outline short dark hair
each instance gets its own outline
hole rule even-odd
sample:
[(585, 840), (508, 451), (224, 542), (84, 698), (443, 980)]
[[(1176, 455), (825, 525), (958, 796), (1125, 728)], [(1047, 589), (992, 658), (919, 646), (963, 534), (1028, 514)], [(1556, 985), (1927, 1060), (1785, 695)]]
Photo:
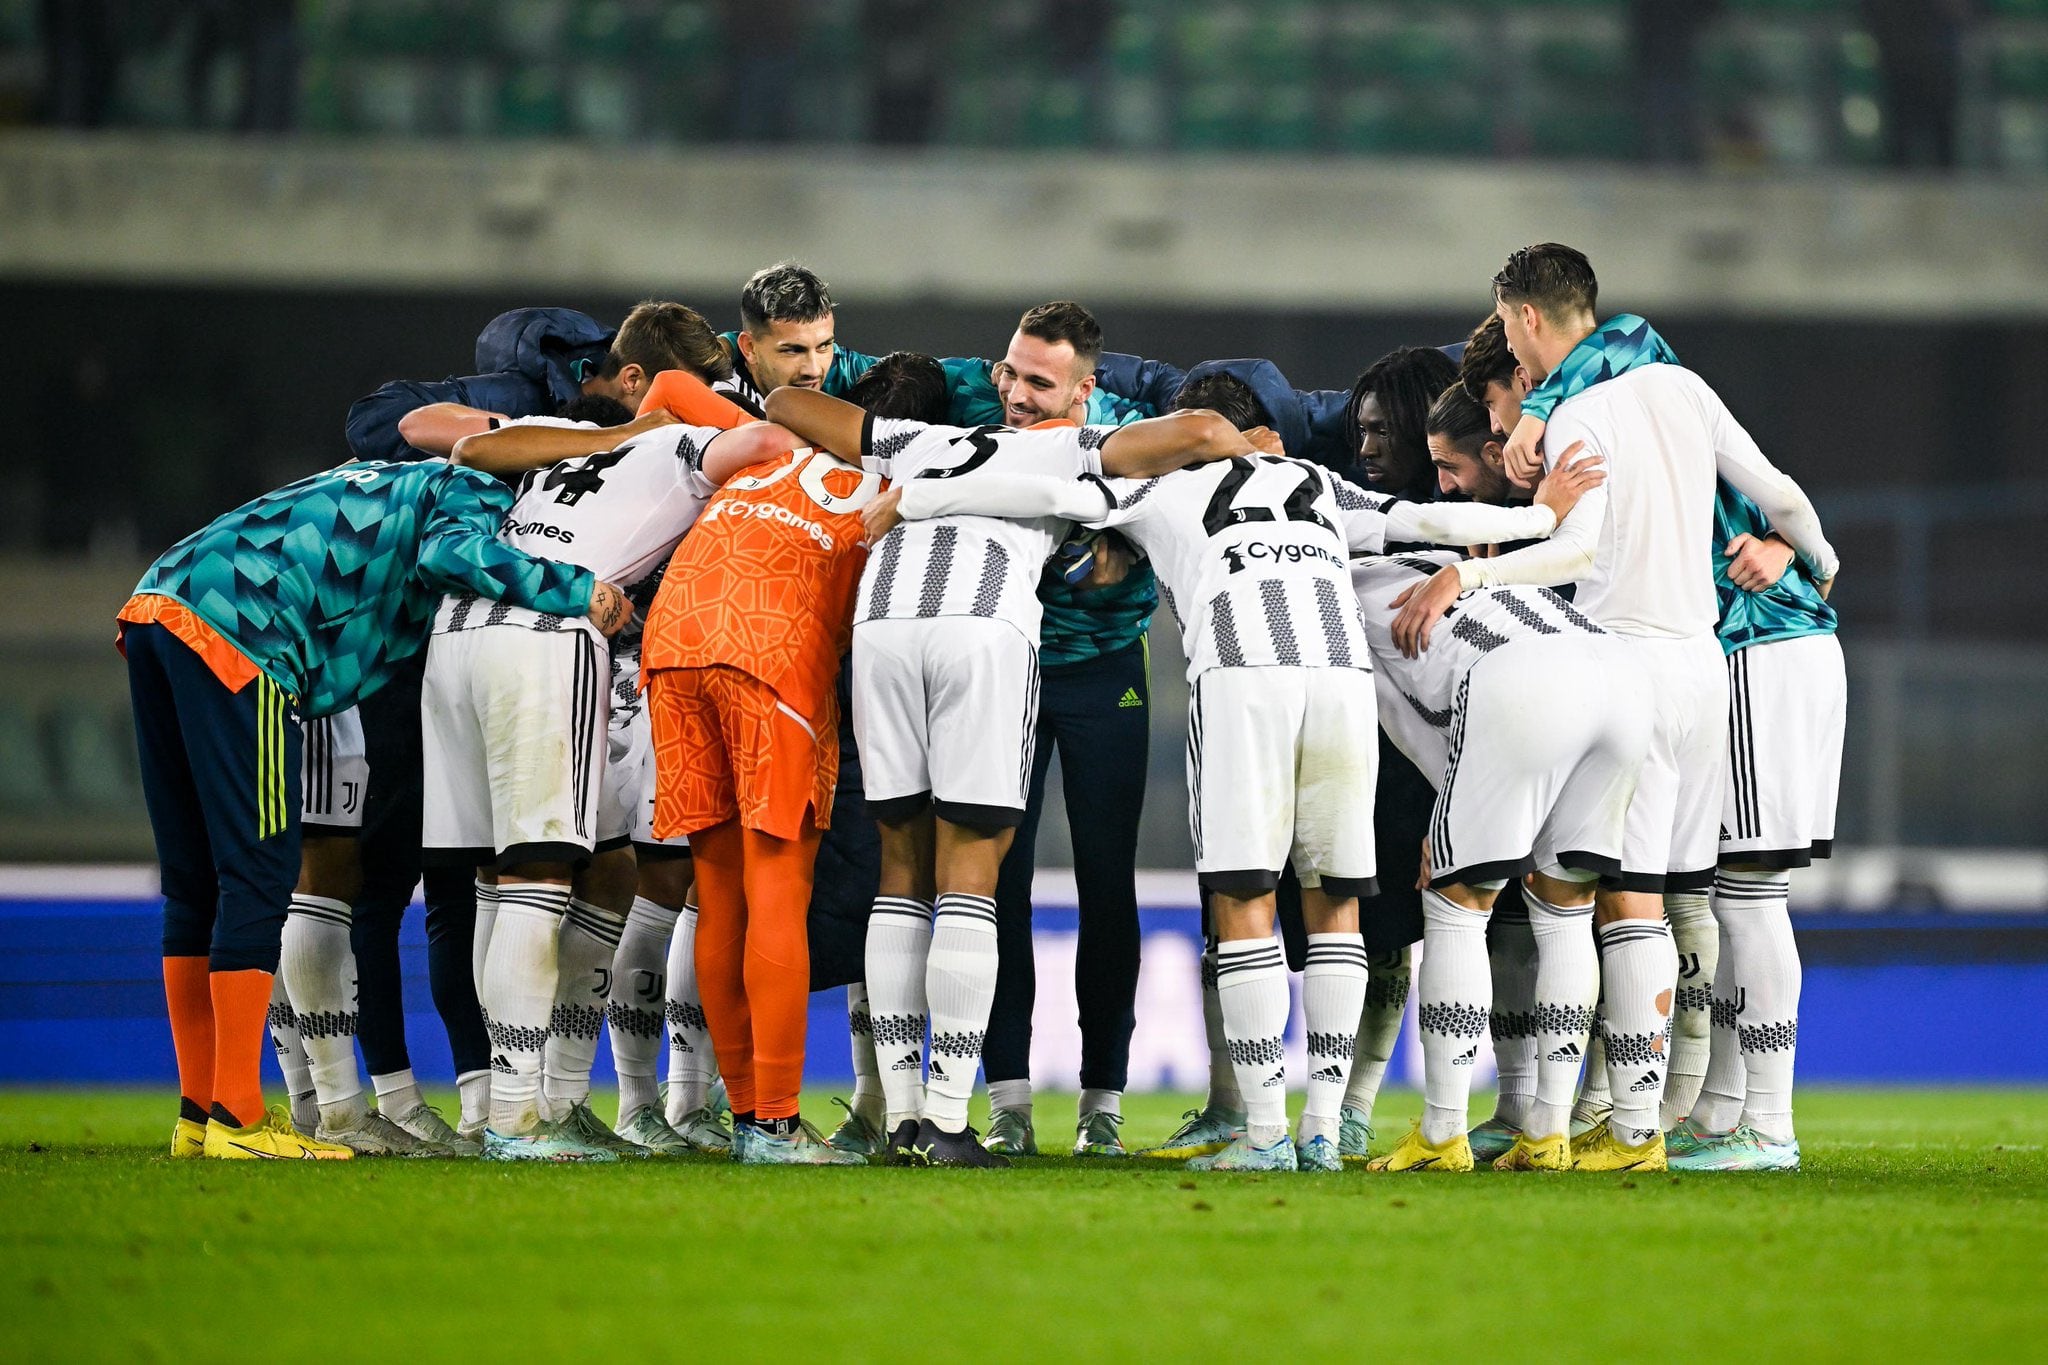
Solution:
[(1427, 466), (1425, 425), (1430, 406), (1443, 389), (1457, 381), (1458, 368), (1441, 350), (1431, 347), (1401, 347), (1378, 359), (1359, 376), (1350, 394), (1345, 413), (1345, 431), (1353, 459), (1363, 442), (1356, 412), (1367, 394), (1376, 395), (1387, 423), (1390, 446)]
[(1219, 370), (1187, 380), (1172, 399), (1172, 410), (1206, 409), (1216, 411), (1240, 431), (1270, 424), (1270, 415), (1249, 384), (1238, 376)]
[(611, 345), (602, 374), (608, 379), (629, 364), (639, 364), (649, 375), (670, 369), (688, 370), (709, 383), (728, 378), (733, 374), (732, 357), (717, 334), (699, 312), (678, 302), (648, 300), (636, 305), (622, 322)]
[(1498, 382), (1512, 389), (1517, 362), (1506, 341), (1503, 322), (1497, 313), (1490, 313), (1470, 334), (1459, 365), (1459, 382), (1473, 401), (1484, 404), (1488, 385)]
[(849, 389), (844, 398), (875, 416), (913, 420), (929, 424), (944, 424), (949, 416), (950, 400), (948, 381), (942, 366), (931, 355), (899, 350), (877, 360)]
[(1531, 304), (1547, 316), (1562, 317), (1580, 313), (1593, 314), (1597, 304), (1597, 279), (1586, 255), (1574, 248), (1556, 243), (1541, 243), (1515, 250), (1493, 280), (1495, 303)]
[(740, 297), (740, 312), (743, 325), (749, 332), (759, 334), (774, 322), (809, 323), (830, 316), (834, 310), (834, 303), (827, 285), (816, 273), (794, 261), (785, 260), (758, 271), (743, 285)]
[(559, 407), (556, 416), (573, 421), (588, 422), (600, 427), (613, 427), (634, 421), (634, 415), (622, 402), (602, 394), (586, 394), (578, 397)]
[(1477, 455), (1492, 431), (1488, 409), (1460, 383), (1447, 386), (1432, 403), (1425, 421), (1425, 435), (1440, 437), (1465, 454)]
[(1103, 332), (1096, 318), (1080, 303), (1068, 299), (1040, 304), (1026, 311), (1020, 320), (1018, 330), (1024, 334), (1048, 342), (1069, 344), (1074, 350), (1077, 362), (1092, 371), (1103, 352)]

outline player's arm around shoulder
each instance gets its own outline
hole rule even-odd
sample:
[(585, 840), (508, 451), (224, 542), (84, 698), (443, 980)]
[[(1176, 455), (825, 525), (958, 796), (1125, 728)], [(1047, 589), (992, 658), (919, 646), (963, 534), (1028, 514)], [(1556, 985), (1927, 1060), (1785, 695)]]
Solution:
[(1219, 413), (1203, 409), (1189, 409), (1158, 417), (1139, 420), (1118, 428), (1100, 446), (1101, 472), (1111, 477), (1142, 479), (1162, 475), (1195, 463), (1260, 453), (1258, 447)]
[(609, 451), (641, 434), (676, 423), (675, 415), (659, 407), (625, 424), (611, 427), (545, 424), (532, 421), (518, 422), (464, 437), (455, 443), (452, 456), (455, 463), (499, 477), (512, 477), (565, 460)]
[(442, 591), (467, 592), (545, 613), (568, 617), (588, 615), (609, 635), (626, 624), (619, 608), (624, 599), (616, 588), (600, 582), (589, 570), (567, 563), (536, 558), (500, 541), (498, 534), (504, 517), (514, 501), (510, 489), (483, 473), (458, 465), (446, 466), (434, 482), (421, 531), (416, 571), (421, 580)]
[(802, 444), (792, 431), (771, 422), (757, 421), (722, 432), (713, 437), (703, 452), (701, 470), (704, 478), (714, 486), (723, 486), (742, 471), (754, 465), (787, 455)]
[(784, 386), (768, 394), (765, 406), (766, 420), (793, 434), (802, 443), (824, 449), (850, 463), (861, 463), (867, 452), (865, 448), (870, 415), (859, 406), (817, 391)]

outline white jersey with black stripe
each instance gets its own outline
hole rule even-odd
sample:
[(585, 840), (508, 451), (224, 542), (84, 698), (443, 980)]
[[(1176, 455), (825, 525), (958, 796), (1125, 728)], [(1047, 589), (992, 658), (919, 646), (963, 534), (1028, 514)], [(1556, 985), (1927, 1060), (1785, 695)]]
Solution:
[[(525, 474), (498, 538), (536, 558), (576, 564), (637, 599), (647, 596), (677, 544), (717, 489), (701, 474), (703, 453), (720, 429), (677, 424), (646, 431), (612, 450), (566, 460)], [(544, 632), (562, 629), (566, 620), (507, 603), (481, 600), (472, 592), (445, 596), (436, 617), (435, 634), (511, 623)], [(569, 427), (594, 425), (549, 418), (527, 418), (517, 424)], [(581, 617), (566, 623), (595, 630)], [(648, 593), (634, 592), (645, 583)]]
[[(1045, 562), (1067, 529), (1061, 517), (1018, 519), (971, 515), (955, 515), (901, 523), (869, 553), (856, 603), (856, 622), (958, 616), (993, 618), (1013, 625), (1036, 647), (1042, 622), (1037, 586)], [(951, 478), (980, 471), (1070, 479), (1101, 472), (1099, 449), (1115, 427), (1050, 427), (1020, 431), (1000, 426), (954, 427), (869, 416), (864, 424), (862, 453), (867, 467), (896, 482)]]
[(1396, 743), (1426, 775), (1440, 774), (1460, 688), (1476, 663), (1504, 645), (1528, 639), (1590, 637), (1608, 634), (1550, 587), (1500, 586), (1464, 592), (1433, 628), (1428, 648), (1415, 659), (1405, 658), (1393, 642), (1392, 625), (1400, 610), (1391, 605), (1405, 590), (1464, 558), (1455, 552), (1431, 550), (1370, 557), (1352, 563), (1351, 578), (1377, 675), (1382, 723)]
[(1372, 668), (1347, 570), (1347, 547), (1378, 548), (1383, 545), (1386, 499), (1360, 490), (1307, 461), (1260, 454), (1215, 461), (1147, 480), (1109, 479), (1101, 483), (1111, 508), (1091, 526), (1117, 528), (1150, 557), (1181, 629), (1190, 681), (1211, 668), (1277, 666)]

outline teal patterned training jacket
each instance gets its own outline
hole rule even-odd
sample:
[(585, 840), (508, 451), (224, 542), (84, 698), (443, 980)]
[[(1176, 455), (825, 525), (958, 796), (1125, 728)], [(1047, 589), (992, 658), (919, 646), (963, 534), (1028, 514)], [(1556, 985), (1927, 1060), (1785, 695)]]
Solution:
[[(1749, 645), (1836, 632), (1837, 618), (1802, 561), (1796, 557), (1776, 585), (1760, 593), (1737, 588), (1728, 577), (1727, 544), (1740, 534), (1763, 538), (1771, 529), (1760, 508), (1724, 481), (1717, 485), (1714, 541), (1714, 572), (1720, 610), (1718, 634), (1724, 653), (1730, 654)], [(1608, 320), (1582, 341), (1522, 403), (1523, 412), (1547, 421), (1558, 403), (1598, 383), (1647, 364), (1679, 364), (1677, 356), (1643, 317), (1624, 313)]]
[(595, 579), (579, 566), (533, 558), (499, 541), (498, 531), (513, 501), (512, 488), (478, 471), (440, 461), (350, 463), (297, 481), (225, 514), (172, 547), (145, 573), (135, 593), (170, 596), (193, 611), (295, 699), (301, 715), (310, 719), (343, 711), (382, 687), (400, 663), (423, 649), (442, 593), (461, 590), (564, 617), (586, 614)]

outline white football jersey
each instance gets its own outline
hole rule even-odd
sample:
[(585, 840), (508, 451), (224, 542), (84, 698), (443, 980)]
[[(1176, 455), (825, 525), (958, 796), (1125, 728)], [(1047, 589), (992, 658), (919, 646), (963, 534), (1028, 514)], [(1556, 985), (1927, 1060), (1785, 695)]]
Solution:
[[(869, 555), (856, 604), (856, 621), (966, 615), (998, 619), (1015, 626), (1035, 646), (1039, 640), (1042, 614), (1036, 588), (1046, 560), (1064, 535), (1066, 523), (1056, 516), (1021, 519), (959, 515), (902, 523), (888, 533)], [(920, 479), (945, 479), (980, 471), (1070, 479), (1101, 472), (1099, 449), (1115, 427), (1053, 427), (1020, 431), (1000, 426), (954, 427), (869, 416), (863, 426), (864, 465), (897, 483)]]
[(1117, 529), (1146, 551), (1181, 629), (1190, 680), (1217, 667), (1296, 666), (1370, 669), (1371, 665), (1347, 571), (1347, 549), (1382, 549), (1390, 499), (1367, 492), (1306, 461), (1264, 454), (1218, 460), (1146, 480), (1106, 479), (1101, 482), (1111, 510), (1088, 524)]
[(1568, 600), (1549, 588), (1518, 586), (1489, 587), (1463, 593), (1432, 629), (1429, 646), (1414, 660), (1403, 656), (1392, 640), (1392, 624), (1400, 612), (1390, 604), (1406, 590), (1464, 557), (1453, 551), (1419, 551), (1361, 559), (1349, 570), (1377, 674), (1382, 726), (1433, 783), (1443, 770), (1458, 690), (1475, 664), (1499, 647), (1514, 641), (1540, 637), (1607, 634)]
[[(639, 599), (636, 588), (654, 585), (673, 550), (717, 489), (701, 474), (703, 452), (721, 429), (675, 424), (642, 433), (610, 451), (566, 460), (525, 474), (498, 538), (533, 557), (575, 564)], [(562, 629), (563, 619), (505, 603), (483, 601), (470, 592), (445, 597), (434, 624), (437, 634), (485, 625), (515, 624), (541, 630)], [(516, 424), (564, 426), (592, 425), (549, 418), (527, 418)]]

